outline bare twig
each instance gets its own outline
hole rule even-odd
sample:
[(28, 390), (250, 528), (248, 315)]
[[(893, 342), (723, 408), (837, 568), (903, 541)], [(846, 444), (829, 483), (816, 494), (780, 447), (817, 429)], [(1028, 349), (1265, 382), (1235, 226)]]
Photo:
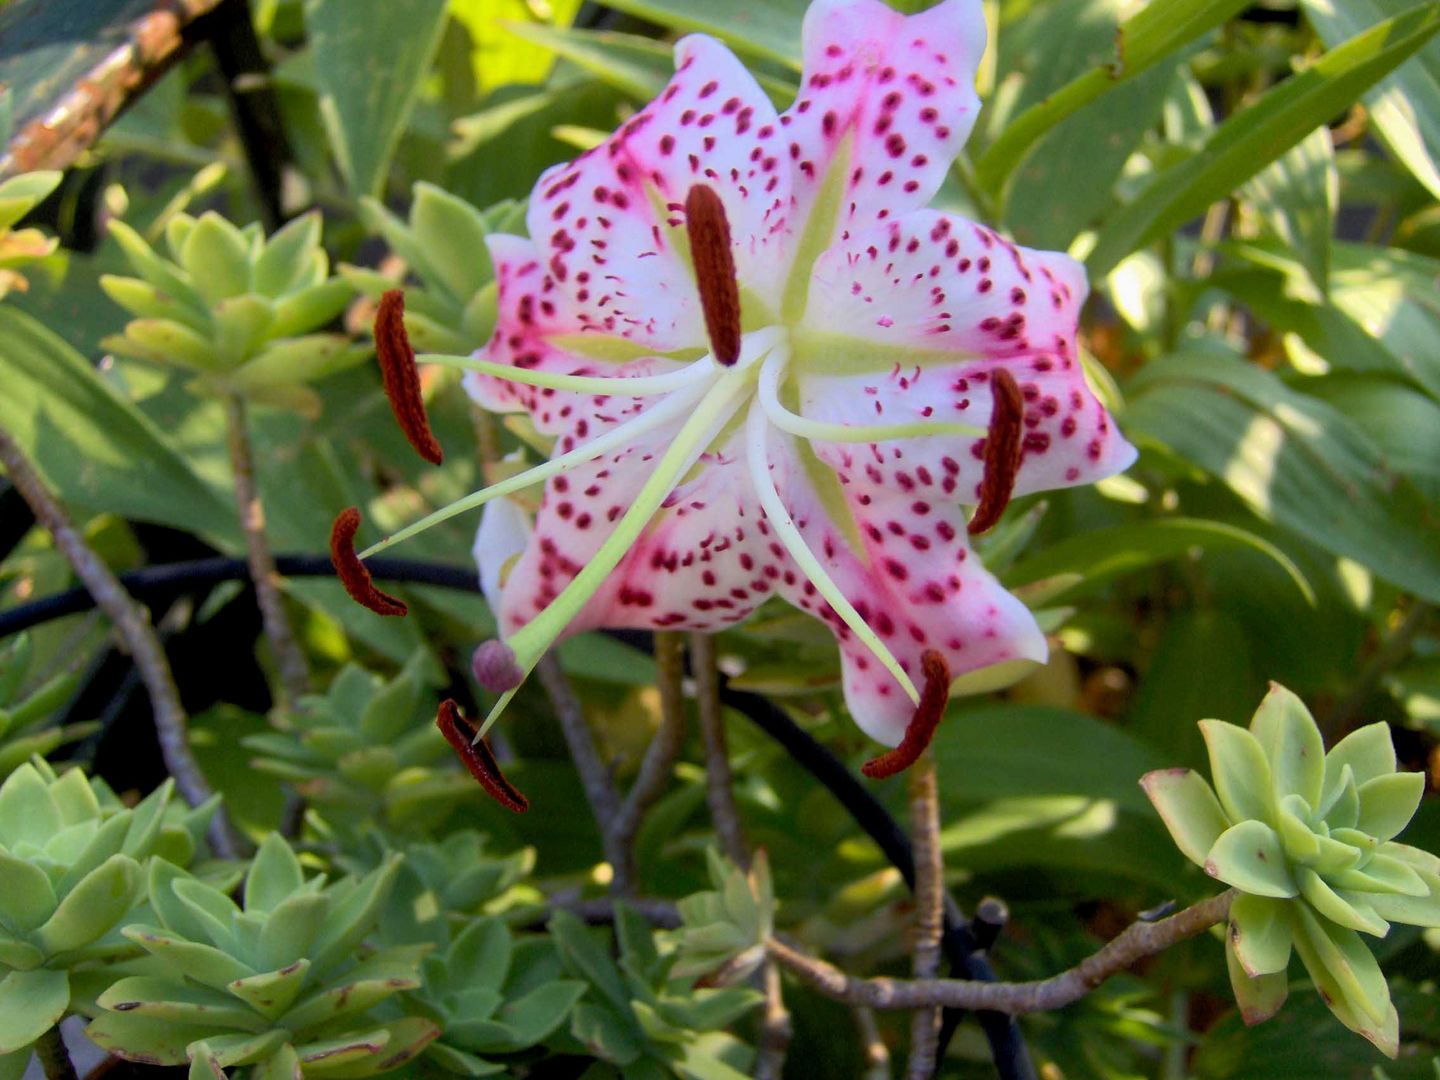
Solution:
[(35, 1052), (47, 1080), (77, 1080), (77, 1074), (66, 1046), (58, 1022), (35, 1042)]
[(289, 618), (284, 608), (279, 576), (266, 534), (264, 509), (257, 488), (253, 455), (244, 401), (233, 393), (224, 399), (228, 449), (233, 473), (237, 508), (246, 546), (247, 561), (261, 614), (264, 631), (276, 661), (283, 693), (282, 707), (289, 707), (310, 691), (310, 676), (304, 655), (297, 643)]
[[(45, 526), (96, 603), (112, 621), (150, 696), (156, 731), (164, 763), (182, 797), (193, 807), (209, 799), (211, 790), (188, 743), (188, 719), (163, 648), (146, 611), (129, 596), (109, 568), (88, 545), (44, 483), (27, 456), (6, 430), (0, 427), (0, 459), (14, 487), (21, 493), (41, 524)], [(212, 822), (211, 841), (217, 853), (228, 858), (238, 853), (221, 808)]]
[[(943, 861), (939, 841), (939, 805), (935, 762), (932, 754), (927, 750), (909, 770), (909, 798), (916, 877), (914, 891), (915, 915), (912, 970), (915, 980), (933, 980), (939, 973), (944, 894)], [(930, 1080), (936, 1070), (941, 1014), (940, 1007), (928, 1006), (917, 1009), (911, 1021), (911, 1048), (906, 1070), (907, 1080)]]
[(862, 1057), (865, 1064), (864, 1080), (891, 1080), (891, 1059), (889, 1051), (883, 1039), (872, 1010), (864, 1006), (855, 1006), (852, 1010), (861, 1043)]
[(604, 854), (614, 873), (611, 884), (613, 891), (622, 895), (632, 890), (630, 860), (616, 828), (620, 807), (620, 798), (609, 772), (598, 754), (592, 734), (585, 720), (583, 708), (554, 653), (548, 653), (537, 664), (536, 673), (552, 704), (601, 837)]
[(570, 899), (556, 895), (549, 904), (549, 913), (562, 910), (571, 913), (589, 925), (605, 925), (615, 922), (615, 907), (617, 902), (622, 902), (653, 926), (660, 929), (677, 929), (682, 923), (677, 909), (673, 902), (663, 899), (642, 897)]
[(772, 959), (767, 959), (760, 969), (761, 986), (765, 996), (753, 1075), (758, 1080), (781, 1080), (793, 1031), (790, 1014), (784, 1003), (779, 965)]
[(657, 632), (654, 639), (657, 680), (661, 703), (661, 722), (644, 756), (638, 774), (619, 811), (615, 829), (629, 851), (644, 814), (660, 795), (668, 782), (684, 736), (683, 661), (683, 638), (675, 632)]
[(691, 670), (695, 680), (699, 724), (706, 757), (707, 803), (722, 852), (742, 870), (749, 867), (750, 851), (744, 836), (734, 798), (722, 709), (719, 698), (719, 683), (715, 642), (710, 634), (697, 632), (690, 635)]
[(767, 950), (787, 970), (824, 995), (850, 1005), (885, 1010), (908, 1010), (929, 1006), (994, 1011), (1012, 1014), (1058, 1009), (1080, 999), (1105, 980), (1145, 958), (1193, 936), (1226, 918), (1237, 892), (1230, 889), (1156, 923), (1134, 923), (1113, 940), (1074, 967), (1048, 979), (1014, 983), (941, 979), (910, 981), (886, 978), (860, 979), (771, 937)]

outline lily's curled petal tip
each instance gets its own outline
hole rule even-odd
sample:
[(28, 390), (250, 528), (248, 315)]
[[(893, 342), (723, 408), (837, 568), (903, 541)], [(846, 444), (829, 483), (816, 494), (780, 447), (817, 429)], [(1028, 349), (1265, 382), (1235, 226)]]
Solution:
[(354, 542), (362, 518), (357, 507), (349, 507), (338, 514), (333, 524), (330, 542), (331, 562), (348, 595), (359, 604), (378, 614), (388, 616), (405, 616), (409, 608), (403, 601), (384, 592), (375, 586), (370, 573), (356, 553)]
[(436, 720), (437, 727), (471, 774), (494, 800), (515, 813), (524, 813), (529, 807), (528, 799), (511, 783), (505, 778), (487, 742), (482, 738), (476, 738), (473, 727), (466, 721), (456, 702), (448, 699), (441, 704)]
[(496, 693), (504, 693), (514, 689), (524, 680), (524, 672), (517, 663), (514, 651), (498, 638), (481, 643), (472, 656), (472, 671), (478, 683), (486, 690)]
[(702, 183), (690, 188), (685, 204), (687, 233), (691, 248), (696, 280), (707, 332), (715, 358), (721, 365), (730, 366), (738, 362), (741, 346), (741, 311), (737, 276), (728, 221), (723, 203), (714, 190)]
[(1013, 494), (1022, 456), (1022, 430), (1024, 414), (1024, 396), (1012, 374), (1003, 367), (996, 367), (992, 373), (994, 403), (984, 450), (984, 470), (977, 509), (966, 530), (972, 535), (979, 535), (994, 527), (999, 521)]
[(893, 776), (914, 764), (931, 744), (948, 700), (951, 677), (949, 669), (943, 655), (938, 650), (926, 650), (920, 659), (925, 680), (920, 702), (899, 746), (862, 765), (862, 774), (871, 779), (883, 779)]
[(413, 447), (429, 464), (440, 465), (443, 460), (443, 451), (430, 426), (423, 400), (414, 351), (404, 325), (404, 295), (402, 290), (394, 289), (382, 294), (373, 330), (385, 392), (397, 421)]

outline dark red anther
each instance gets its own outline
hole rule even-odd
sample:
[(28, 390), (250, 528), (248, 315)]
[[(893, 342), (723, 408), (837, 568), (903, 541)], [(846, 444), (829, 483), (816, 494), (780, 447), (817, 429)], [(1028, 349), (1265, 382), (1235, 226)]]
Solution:
[(333, 523), (330, 544), (331, 562), (348, 595), (358, 603), (379, 615), (400, 616), (407, 614), (408, 608), (404, 602), (384, 592), (374, 585), (371, 575), (355, 551), (355, 538), (362, 518), (357, 507), (349, 507), (340, 513)]
[(730, 230), (722, 201), (713, 189), (705, 185), (696, 185), (690, 188), (685, 204), (686, 222), (696, 279), (707, 331), (714, 357), (722, 365), (731, 366), (739, 359), (741, 345), (741, 315), (738, 282), (733, 255)]
[(951, 680), (948, 666), (942, 654), (934, 649), (922, 652), (921, 664), (925, 682), (918, 705), (899, 746), (864, 764), (861, 770), (866, 777), (873, 779), (884, 779), (897, 774), (915, 763), (929, 746), (944, 712), (948, 699)]
[(381, 298), (374, 325), (374, 336), (385, 392), (397, 421), (411, 444), (426, 461), (438, 466), (443, 460), (443, 452), (430, 426), (422, 395), (415, 354), (404, 325), (404, 294), (400, 289), (385, 292)]
[(1021, 461), (1024, 397), (1017, 383), (1008, 370), (996, 367), (991, 377), (994, 402), (984, 449), (984, 469), (976, 511), (966, 528), (970, 535), (982, 534), (997, 525), (1012, 496)]
[(464, 717), (455, 701), (447, 699), (441, 704), (436, 720), (437, 727), (471, 774), (495, 801), (513, 812), (522, 813), (528, 809), (528, 799), (505, 778), (488, 744), (483, 738), (475, 739), (476, 730)]

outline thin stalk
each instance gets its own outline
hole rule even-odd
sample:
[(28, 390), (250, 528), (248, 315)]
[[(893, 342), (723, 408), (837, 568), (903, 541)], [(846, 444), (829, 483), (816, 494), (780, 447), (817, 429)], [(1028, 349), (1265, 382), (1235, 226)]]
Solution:
[[(130, 597), (108, 566), (89, 547), (18, 444), (4, 428), (0, 426), (0, 463), (33, 511), (37, 521), (45, 527), (101, 610), (111, 619), (149, 694), (162, 758), (182, 797), (193, 807), (206, 801), (213, 793), (189, 746), (187, 717), (165, 652), (145, 609)], [(231, 858), (239, 853), (222, 808), (217, 811), (210, 830), (211, 843), (218, 855)]]
[(654, 637), (658, 687), (661, 706), (660, 724), (642, 761), (638, 775), (623, 802), (616, 820), (615, 831), (624, 848), (626, 864), (633, 880), (633, 843), (645, 813), (661, 794), (669, 781), (674, 763), (680, 749), (685, 730), (683, 688), (684, 638), (676, 632), (657, 632)]
[(35, 1052), (47, 1080), (78, 1080), (77, 1074), (65, 1044), (58, 1022), (42, 1035), (34, 1044)]
[(237, 394), (224, 397), (227, 442), (234, 480), (237, 509), (245, 540), (247, 560), (262, 618), (263, 629), (278, 667), (282, 692), (280, 706), (290, 708), (300, 698), (310, 692), (310, 674), (284, 606), (279, 575), (266, 533), (264, 508), (257, 488), (252, 444), (250, 439), (244, 401)]
[(884, 1041), (875, 1018), (873, 1010), (864, 1006), (854, 1006), (852, 1011), (861, 1045), (862, 1058), (865, 1065), (863, 1080), (891, 1080), (891, 1058), (889, 1050)]
[[(909, 804), (916, 875), (914, 891), (915, 913), (912, 971), (915, 980), (935, 979), (940, 969), (944, 895), (943, 860), (939, 840), (939, 809), (937, 775), (933, 754), (927, 750), (908, 772)], [(911, 1048), (906, 1070), (907, 1080), (930, 1080), (936, 1072), (941, 1015), (940, 1007), (928, 1006), (917, 1009), (911, 1020)]]
[(722, 852), (740, 868), (749, 869), (750, 851), (744, 835), (733, 793), (733, 780), (729, 763), (722, 707), (719, 698), (719, 682), (715, 642), (710, 634), (698, 632), (690, 634), (691, 669), (695, 682), (699, 723), (706, 758), (707, 804)]

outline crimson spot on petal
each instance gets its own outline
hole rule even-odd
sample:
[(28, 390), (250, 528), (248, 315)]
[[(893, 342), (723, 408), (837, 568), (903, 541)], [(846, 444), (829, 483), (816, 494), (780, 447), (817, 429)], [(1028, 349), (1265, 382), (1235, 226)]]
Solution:
[(487, 742), (482, 738), (476, 740), (474, 727), (465, 719), (455, 701), (447, 699), (441, 704), (436, 720), (437, 727), (471, 774), (495, 801), (513, 812), (522, 813), (528, 809), (528, 799), (505, 778)]
[(1011, 499), (1021, 460), (1024, 397), (1013, 376), (1005, 368), (996, 368), (992, 376), (994, 403), (984, 449), (984, 469), (977, 508), (966, 529), (972, 536), (984, 533), (996, 525)]
[(882, 779), (893, 776), (914, 764), (930, 745), (943, 714), (948, 699), (951, 680), (948, 666), (942, 654), (936, 650), (928, 649), (921, 654), (921, 665), (925, 681), (920, 701), (899, 746), (864, 764), (860, 771), (869, 779)]
[(371, 575), (356, 553), (354, 543), (361, 520), (360, 511), (354, 506), (341, 511), (333, 523), (330, 544), (331, 562), (348, 595), (359, 604), (380, 615), (402, 616), (408, 613), (407, 605), (401, 600), (384, 592), (374, 585)]
[(374, 336), (385, 392), (397, 421), (411, 444), (426, 461), (438, 466), (443, 460), (443, 452), (430, 427), (423, 400), (414, 351), (404, 326), (404, 293), (396, 288), (383, 293), (375, 319)]
[(741, 318), (739, 294), (729, 226), (722, 201), (713, 189), (705, 185), (694, 185), (689, 191), (686, 201), (686, 225), (700, 299), (708, 335), (716, 361), (726, 366), (732, 366), (739, 358), (741, 342)]

